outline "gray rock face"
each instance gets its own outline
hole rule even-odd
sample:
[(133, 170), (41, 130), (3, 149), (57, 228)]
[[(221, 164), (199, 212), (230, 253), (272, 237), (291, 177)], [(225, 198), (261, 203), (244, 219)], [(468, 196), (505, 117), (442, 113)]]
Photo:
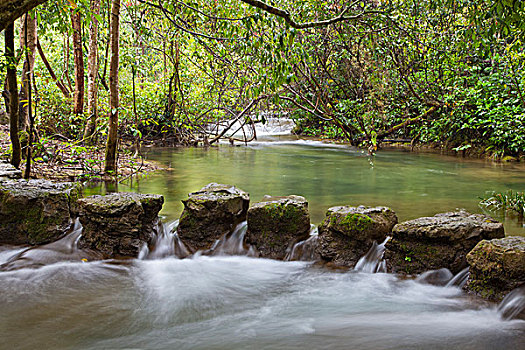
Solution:
[(246, 219), (246, 215), (249, 205), (249, 194), (233, 186), (215, 183), (211, 183), (196, 192), (190, 193), (188, 199), (182, 201), (184, 205), (184, 209), (180, 218), (179, 225), (177, 231), (180, 238), (188, 248), (194, 252), (198, 250), (205, 250), (211, 248), (215, 241), (224, 235), (232, 232), (235, 226)]
[(384, 207), (369, 207), (361, 206), (357, 207), (347, 206), (340, 206), (328, 209), (326, 217), (319, 226), (319, 239), (318, 252), (323, 260), (332, 262), (337, 265), (341, 266), (354, 267), (360, 257), (367, 253), (374, 241), (380, 243), (385, 240), (398, 220), (396, 214), (390, 208)]
[(455, 274), (467, 266), (466, 255), (478, 242), (484, 239), (491, 239), (504, 237), (504, 230), (503, 225), (487, 216), (479, 214), (471, 214), (465, 211), (438, 214), (432, 217), (423, 217), (398, 224), (393, 229), (393, 237), (386, 245), (385, 257), (389, 271), (396, 273), (419, 274), (426, 271), (447, 268)]
[(261, 257), (276, 259), (284, 259), (288, 250), (296, 243), (309, 237), (310, 227), (310, 218), (308, 208), (308, 203), (304, 197), (292, 195), (291, 196), (277, 197), (265, 196), (261, 202), (256, 203), (249, 208), (247, 218), (248, 229), (246, 235), (246, 242), (256, 247), (259, 252)]
[(19, 179), (23, 176), (21, 171), (17, 169), (9, 163), (8, 162), (0, 161), (0, 182), (3, 181), (13, 179)]
[(80, 248), (87, 248), (102, 253), (106, 258), (121, 257), (137, 257), (142, 246), (151, 242), (158, 226), (158, 214), (164, 202), (163, 196), (151, 194), (121, 193), (116, 193), (103, 196), (95, 195), (78, 200), (80, 221), (83, 226), (83, 231), (79, 243)]
[(43, 180), (11, 180), (0, 182), (0, 243), (13, 244), (39, 244), (48, 243), (58, 239), (66, 233), (72, 224), (72, 218), (76, 213), (76, 202), (81, 194), (81, 185), (77, 183), (55, 183)]
[(500, 301), (508, 292), (525, 284), (525, 237), (519, 236), (509, 236), (501, 239), (483, 240), (476, 245), (467, 255), (467, 259), (469, 266), (470, 275), (465, 289), (489, 300)]

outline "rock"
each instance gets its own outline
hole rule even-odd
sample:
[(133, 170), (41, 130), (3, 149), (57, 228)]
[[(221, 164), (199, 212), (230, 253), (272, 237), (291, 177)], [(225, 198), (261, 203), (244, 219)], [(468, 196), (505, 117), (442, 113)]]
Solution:
[(84, 198), (79, 200), (79, 217), (83, 230), (79, 243), (80, 248), (87, 248), (102, 253), (106, 258), (123, 257), (137, 257), (142, 246), (150, 243), (157, 231), (158, 225), (158, 214), (163, 205), (164, 199), (162, 195), (129, 193), (115, 193), (103, 196), (97, 195)]
[(180, 238), (191, 251), (203, 250), (210, 249), (214, 243), (224, 235), (232, 232), (236, 225), (245, 220), (249, 204), (249, 194), (233, 186), (215, 183), (211, 183), (196, 192), (190, 193), (188, 199), (182, 201), (184, 205), (184, 209), (181, 215), (177, 231)]
[(81, 194), (81, 185), (77, 183), (55, 183), (44, 180), (9, 180), (0, 182), (0, 243), (9, 244), (42, 244), (57, 240), (67, 232), (72, 223), (72, 219), (76, 214), (76, 202)]
[(470, 275), (466, 287), (467, 290), (487, 299), (497, 301), (502, 300), (505, 295), (512, 290), (525, 284), (525, 237), (519, 236), (508, 236), (501, 239), (483, 240), (476, 245), (467, 255), (467, 259), (469, 266)]
[(374, 241), (380, 243), (385, 240), (398, 220), (396, 215), (390, 208), (384, 207), (369, 207), (361, 206), (357, 207), (345, 206), (340, 206), (328, 209), (326, 217), (319, 226), (319, 241), (318, 252), (323, 260), (332, 262), (336, 265), (341, 266), (354, 267), (360, 258), (368, 252)]
[(393, 228), (393, 237), (386, 245), (385, 257), (389, 271), (396, 273), (411, 274), (419, 274), (429, 270), (434, 270), (447, 267), (454, 275), (467, 266), (466, 257), (467, 253), (481, 240), (504, 237), (504, 229), (502, 224), (485, 215), (477, 214), (471, 214), (465, 211), (458, 211), (438, 214), (432, 217), (424, 217), (400, 223)]
[(19, 179), (23, 176), (21, 171), (17, 169), (9, 163), (4, 161), (0, 161), (0, 182), (3, 181), (11, 179)]
[(446, 285), (450, 281), (455, 277), (451, 272), (451, 271), (446, 268), (440, 268), (442, 269), (426, 271), (416, 278), (416, 281), (423, 284), (428, 284), (442, 286)]
[(261, 257), (275, 259), (284, 259), (287, 253), (293, 246), (297, 242), (308, 239), (310, 230), (310, 218), (308, 210), (308, 203), (304, 197), (292, 195), (291, 196), (277, 197), (265, 196), (262, 201), (256, 203), (249, 208), (247, 217), (248, 229), (246, 235), (246, 242), (256, 247), (259, 252)]

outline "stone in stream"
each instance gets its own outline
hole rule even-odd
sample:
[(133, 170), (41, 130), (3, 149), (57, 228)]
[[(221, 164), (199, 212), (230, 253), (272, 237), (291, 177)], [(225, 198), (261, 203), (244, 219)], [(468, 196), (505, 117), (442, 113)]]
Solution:
[(256, 203), (249, 208), (247, 218), (248, 229), (246, 235), (246, 242), (256, 247), (261, 257), (281, 260), (285, 258), (288, 251), (292, 249), (293, 245), (298, 242), (303, 240), (308, 239), (310, 230), (310, 218), (308, 208), (308, 203), (304, 197), (292, 195), (290, 196), (279, 197), (265, 196), (260, 202)]
[(137, 257), (142, 246), (150, 243), (158, 228), (158, 214), (163, 205), (164, 199), (162, 195), (129, 193), (114, 193), (105, 196), (95, 195), (78, 200), (79, 210), (79, 218), (84, 230), (78, 243), (80, 247), (94, 250), (103, 254), (105, 258), (124, 257)]
[(13, 179), (19, 179), (23, 176), (21, 171), (17, 169), (9, 163), (4, 161), (0, 161), (0, 182), (3, 181)]
[(318, 252), (323, 260), (330, 262), (338, 266), (344, 266), (353, 268), (362, 256), (368, 252), (374, 241), (379, 243), (385, 240), (398, 220), (396, 214), (389, 207), (373, 207), (359, 206), (357, 207), (347, 206), (330, 207), (326, 213), (326, 217), (319, 226), (319, 239)]
[(521, 286), (525, 286), (525, 237), (519, 236), (509, 236), (499, 239), (483, 240), (476, 245), (467, 255), (467, 259), (469, 266), (470, 275), (465, 289), (482, 297), (490, 300), (499, 301), (510, 291)]
[(9, 180), (0, 182), (0, 243), (9, 244), (29, 244), (34, 245), (48, 243), (56, 240), (66, 234), (72, 224), (72, 219), (76, 214), (76, 201), (81, 195), (81, 183), (56, 183), (44, 180)]
[(465, 211), (458, 211), (438, 214), (432, 217), (424, 217), (400, 223), (393, 228), (393, 237), (386, 245), (385, 258), (387, 262), (388, 270), (394, 273), (411, 274), (419, 274), (429, 270), (434, 270), (447, 267), (454, 275), (467, 266), (466, 255), (478, 242), (484, 239), (491, 239), (504, 237), (504, 228), (502, 224), (485, 215), (469, 213)]
[(191, 251), (206, 250), (211, 248), (216, 241), (226, 234), (232, 233), (237, 224), (245, 220), (249, 204), (249, 194), (233, 186), (215, 183), (211, 183), (196, 192), (190, 193), (188, 199), (182, 201), (185, 206), (180, 218), (177, 230), (178, 236)]

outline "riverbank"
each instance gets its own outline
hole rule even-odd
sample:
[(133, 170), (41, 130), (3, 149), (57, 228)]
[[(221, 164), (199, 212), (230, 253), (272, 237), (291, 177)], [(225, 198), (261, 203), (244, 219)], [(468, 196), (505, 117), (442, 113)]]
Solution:
[[(45, 138), (34, 144), (33, 159), (31, 170), (31, 178), (66, 181), (89, 180), (94, 181), (119, 180), (136, 175), (143, 176), (164, 168), (158, 163), (147, 159), (147, 153), (136, 156), (132, 150), (132, 144), (127, 142), (120, 144), (118, 158), (118, 174), (114, 176), (104, 175), (104, 145), (91, 147), (85, 146), (77, 142), (57, 139), (51, 139)], [(8, 160), (10, 147), (9, 130), (7, 125), (0, 125), (0, 160)], [(19, 168), (25, 169), (25, 159)]]

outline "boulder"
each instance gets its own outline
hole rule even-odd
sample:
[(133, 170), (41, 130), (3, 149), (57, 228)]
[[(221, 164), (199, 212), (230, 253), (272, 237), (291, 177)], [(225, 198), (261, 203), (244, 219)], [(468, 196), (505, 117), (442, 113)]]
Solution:
[(501, 239), (483, 240), (476, 245), (467, 255), (467, 259), (469, 266), (470, 275), (465, 289), (489, 300), (500, 301), (508, 292), (525, 284), (525, 237), (519, 236), (508, 236)]
[(76, 201), (81, 195), (82, 186), (78, 183), (56, 183), (44, 180), (9, 180), (0, 182), (0, 243), (9, 244), (29, 244), (34, 245), (48, 243), (56, 240), (66, 234), (72, 224), (72, 219), (76, 214)]
[(256, 247), (261, 257), (275, 259), (284, 259), (287, 253), (293, 246), (297, 242), (308, 239), (310, 230), (310, 219), (307, 200), (304, 197), (292, 195), (291, 196), (277, 197), (265, 196), (260, 202), (256, 203), (249, 208), (247, 218), (248, 229), (246, 235), (246, 242)]
[(105, 258), (136, 257), (144, 244), (149, 244), (157, 232), (158, 228), (158, 214), (162, 207), (164, 200), (162, 195), (129, 193), (115, 193), (104, 196), (96, 195), (78, 200), (79, 210), (79, 217), (83, 230), (79, 243), (79, 247), (90, 249), (102, 253)]
[(191, 251), (203, 250), (210, 249), (216, 241), (224, 235), (232, 232), (237, 224), (245, 220), (249, 204), (249, 194), (233, 186), (214, 183), (210, 183), (199, 191), (189, 194), (189, 198), (182, 201), (184, 205), (184, 209), (181, 215), (177, 231), (180, 238)]
[(318, 252), (322, 259), (333, 263), (339, 266), (345, 266), (353, 268), (361, 257), (368, 252), (374, 241), (379, 243), (385, 240), (398, 220), (396, 214), (390, 208), (384, 207), (371, 207), (361, 206), (357, 207), (347, 206), (330, 207), (326, 213), (326, 217), (319, 226), (319, 239)]
[(0, 182), (3, 181), (13, 179), (19, 179), (23, 176), (21, 171), (17, 169), (9, 163), (4, 161), (0, 161)]
[(485, 215), (469, 213), (465, 211), (458, 211), (438, 214), (432, 217), (424, 217), (400, 223), (393, 228), (393, 237), (386, 245), (385, 257), (389, 271), (396, 273), (411, 274), (419, 274), (429, 270), (436, 270), (442, 268), (448, 268), (454, 275), (467, 266), (466, 255), (478, 242), (484, 239), (491, 239), (504, 237), (504, 228), (502, 224)]

